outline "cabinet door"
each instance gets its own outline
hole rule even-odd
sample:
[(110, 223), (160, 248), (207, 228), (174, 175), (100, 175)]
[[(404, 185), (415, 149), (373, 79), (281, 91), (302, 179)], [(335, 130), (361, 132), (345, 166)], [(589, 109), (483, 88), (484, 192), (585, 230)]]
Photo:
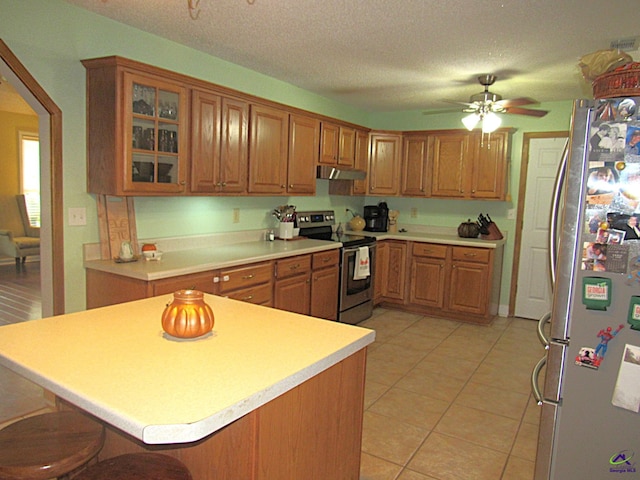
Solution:
[(403, 137), (403, 144), (402, 181), (401, 190), (401, 194), (409, 196), (428, 196), (428, 186), (427, 159), (429, 143), (433, 143), (433, 138), (430, 138), (425, 135)]
[(220, 152), (220, 181), (222, 193), (243, 193), (247, 192), (248, 138), (249, 107), (247, 103), (236, 99), (222, 98)]
[(218, 191), (220, 183), (219, 177), (220, 163), (220, 132), (221, 110), (221, 97), (210, 93), (194, 90), (192, 96), (191, 128), (192, 132), (191, 157), (191, 176), (190, 187), (191, 191), (201, 193)]
[(249, 193), (255, 193), (286, 194), (286, 181), (288, 150), (288, 127), (289, 117), (288, 113), (277, 109), (259, 105), (252, 105), (251, 109), (249, 163)]
[(321, 133), (321, 140), (319, 164), (336, 165), (338, 162), (339, 136), (339, 126), (330, 123), (322, 122)]
[(374, 277), (374, 303), (377, 304), (383, 300), (384, 288), (387, 276), (388, 268), (388, 261), (389, 241), (380, 241), (376, 243), (376, 254), (374, 266), (375, 270)]
[(401, 136), (393, 134), (375, 134), (371, 136), (371, 154), (369, 166), (369, 193), (372, 195), (397, 195), (399, 190), (399, 177), (398, 172), (400, 164)]
[(310, 315), (311, 289), (311, 273), (307, 272), (302, 274), (289, 277), (281, 280), (277, 280), (275, 285), (274, 304), (275, 308), (301, 314)]
[(468, 262), (452, 261), (448, 293), (448, 309), (456, 312), (484, 315), (488, 312), (490, 266), (485, 264)]
[[(369, 133), (362, 131), (357, 131), (356, 133), (354, 166), (356, 170), (368, 171), (369, 155)], [(363, 180), (354, 180), (352, 190), (353, 194), (367, 194), (367, 188), (368, 178)]]
[(438, 134), (433, 136), (433, 152), (431, 197), (464, 198), (467, 194), (466, 182), (468, 177), (465, 171), (469, 148), (469, 134), (465, 133), (448, 133), (444, 134)]
[(505, 132), (495, 132), (489, 135), (484, 135), (480, 134), (475, 136), (473, 148), (474, 153), (473, 158), (473, 174), (471, 178), (471, 198), (505, 200), (506, 176), (506, 169), (508, 146), (508, 140), (509, 134)]
[(184, 191), (186, 182), (187, 117), (186, 88), (157, 78), (125, 72), (123, 76), (124, 82), (123, 96), (124, 152), (123, 190), (127, 192), (154, 193), (176, 193)]
[(444, 304), (445, 271), (445, 260), (419, 257), (413, 257), (411, 265), (410, 281), (410, 290), (409, 303), (427, 306), (437, 308), (442, 308)]
[(403, 241), (389, 241), (387, 249), (387, 268), (386, 275), (383, 279), (384, 284), (383, 289), (383, 297), (387, 300), (391, 300), (395, 303), (404, 303), (405, 297), (406, 269), (406, 259), (407, 243)]
[(338, 300), (339, 293), (338, 289), (339, 279), (339, 266), (332, 267), (313, 271), (311, 285), (311, 306), (310, 315), (316, 317), (331, 320), (337, 320)]
[(316, 183), (316, 164), (318, 163), (319, 151), (320, 123), (317, 119), (296, 115), (291, 115), (289, 123), (289, 153), (287, 180), (288, 178), (287, 189), (288, 193), (295, 194), (314, 194)]
[(339, 151), (338, 164), (347, 167), (353, 167), (355, 160), (355, 129), (341, 126), (339, 129)]

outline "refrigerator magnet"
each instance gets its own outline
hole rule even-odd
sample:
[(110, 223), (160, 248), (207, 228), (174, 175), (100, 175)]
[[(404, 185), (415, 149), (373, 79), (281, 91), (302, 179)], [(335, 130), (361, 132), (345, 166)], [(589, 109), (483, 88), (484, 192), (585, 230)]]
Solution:
[(631, 327), (631, 329), (636, 330), (640, 330), (640, 296), (631, 296), (628, 314), (627, 322)]
[(596, 310), (606, 310), (611, 303), (611, 295), (612, 283), (611, 279), (602, 277), (583, 277), (583, 287), (582, 302), (586, 307), (587, 309)]

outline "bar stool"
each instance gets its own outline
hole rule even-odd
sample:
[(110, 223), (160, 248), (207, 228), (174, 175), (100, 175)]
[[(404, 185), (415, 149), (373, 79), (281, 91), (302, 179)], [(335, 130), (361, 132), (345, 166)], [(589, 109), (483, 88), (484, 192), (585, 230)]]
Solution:
[(73, 480), (192, 480), (192, 476), (186, 466), (178, 460), (167, 455), (155, 453), (137, 453), (133, 454), (125, 454), (102, 461), (89, 467), (76, 476)]
[(97, 455), (103, 445), (105, 435), (103, 426), (77, 411), (59, 411), (32, 416), (15, 422), (0, 430), (0, 480), (43, 480), (59, 477), (63, 477), (86, 464)]

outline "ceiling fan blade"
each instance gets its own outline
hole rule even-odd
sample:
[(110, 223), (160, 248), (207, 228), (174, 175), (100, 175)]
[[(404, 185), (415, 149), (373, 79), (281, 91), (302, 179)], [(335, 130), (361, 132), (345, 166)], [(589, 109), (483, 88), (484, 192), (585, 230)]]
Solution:
[(528, 109), (516, 107), (512, 107), (510, 108), (505, 108), (502, 113), (524, 115), (538, 117), (542, 117), (546, 115), (549, 111), (540, 110)]
[(478, 108), (478, 104), (474, 103), (464, 102), (453, 100), (445, 99), (443, 99), (440, 101), (453, 104), (462, 105), (474, 108)]
[(504, 108), (506, 109), (512, 107), (522, 106), (526, 105), (537, 104), (538, 102), (530, 98), (521, 97), (523, 98), (506, 99), (496, 102)]

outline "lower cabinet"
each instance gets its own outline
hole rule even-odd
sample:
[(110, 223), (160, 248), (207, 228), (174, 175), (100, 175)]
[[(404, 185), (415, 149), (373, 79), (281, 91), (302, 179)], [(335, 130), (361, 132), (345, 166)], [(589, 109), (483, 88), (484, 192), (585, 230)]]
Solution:
[(274, 292), (274, 307), (279, 309), (307, 315), (310, 313), (311, 291), (311, 255), (302, 255), (276, 261), (276, 278)]
[(316, 317), (332, 320), (337, 320), (337, 319), (340, 273), (339, 268), (339, 250), (331, 250), (329, 251), (312, 254), (311, 298), (311, 306), (310, 315)]
[(409, 304), (420, 305), (442, 309), (444, 305), (444, 296), (446, 277), (446, 260), (448, 247), (445, 245), (438, 245), (423, 243), (413, 243), (412, 248), (409, 283), (410, 287), (409, 296)]
[(378, 242), (378, 263), (376, 269), (376, 285), (377, 303), (381, 303), (390, 307), (477, 323), (489, 323), (498, 312), (500, 281), (502, 265), (502, 245), (496, 248), (468, 247), (417, 242), (387, 241)]

